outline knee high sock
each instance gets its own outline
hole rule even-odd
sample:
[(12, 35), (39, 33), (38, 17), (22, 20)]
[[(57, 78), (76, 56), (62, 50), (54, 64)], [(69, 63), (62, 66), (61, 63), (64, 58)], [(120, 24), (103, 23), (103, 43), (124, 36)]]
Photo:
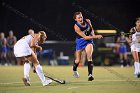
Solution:
[(90, 75), (92, 75), (93, 67), (93, 62), (92, 61), (88, 61), (88, 75), (92, 74)]
[(30, 67), (30, 63), (25, 63), (24, 66), (24, 78), (29, 79)]
[(46, 79), (43, 72), (42, 67), (39, 65), (37, 65), (36, 68), (37, 75), (38, 75), (42, 83), (43, 83), (47, 80)]
[(73, 71), (77, 71), (77, 66), (78, 68), (79, 63), (75, 63), (74, 61), (73, 67)]
[(138, 62), (134, 62), (134, 66), (135, 70), (134, 74), (138, 74), (140, 70), (140, 64), (139, 66), (140, 63)]

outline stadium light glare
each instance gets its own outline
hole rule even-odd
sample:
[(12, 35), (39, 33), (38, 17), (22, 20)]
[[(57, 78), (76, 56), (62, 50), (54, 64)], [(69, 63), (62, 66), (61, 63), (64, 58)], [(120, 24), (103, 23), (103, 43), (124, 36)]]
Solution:
[(118, 32), (115, 30), (96, 30), (97, 33), (108, 33), (106, 34), (110, 33), (108, 34), (114, 34)]

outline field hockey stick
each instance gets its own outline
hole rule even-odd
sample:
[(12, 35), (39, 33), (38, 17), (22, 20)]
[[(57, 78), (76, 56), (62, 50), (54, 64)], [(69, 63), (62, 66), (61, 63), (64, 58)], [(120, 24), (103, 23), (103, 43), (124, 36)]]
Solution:
[(44, 74), (44, 76), (60, 84), (66, 84), (66, 81), (65, 80), (61, 80), (48, 75), (49, 74)]
[[(103, 37), (110, 37), (117, 36), (121, 36), (121, 34), (122, 33), (117, 33), (119, 34), (111, 35), (103, 35)], [(130, 32), (132, 33), (126, 33), (122, 34), (122, 35), (126, 36), (134, 34), (134, 32)]]
[(109, 37), (118, 36), (120, 35), (103, 35), (103, 37)]

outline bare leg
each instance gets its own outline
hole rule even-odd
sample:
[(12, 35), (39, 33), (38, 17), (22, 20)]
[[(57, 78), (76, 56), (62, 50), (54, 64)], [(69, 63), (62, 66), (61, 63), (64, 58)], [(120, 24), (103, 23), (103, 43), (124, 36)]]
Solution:
[(79, 64), (81, 58), (81, 54), (82, 50), (77, 50), (75, 53), (75, 58), (76, 56), (75, 61), (73, 65), (73, 75), (75, 78), (79, 78), (79, 74), (77, 70), (77, 68)]
[(93, 66), (92, 57), (93, 49), (93, 45), (92, 44), (88, 44), (85, 49), (86, 51), (88, 63), (88, 80), (91, 81), (95, 79), (92, 77)]

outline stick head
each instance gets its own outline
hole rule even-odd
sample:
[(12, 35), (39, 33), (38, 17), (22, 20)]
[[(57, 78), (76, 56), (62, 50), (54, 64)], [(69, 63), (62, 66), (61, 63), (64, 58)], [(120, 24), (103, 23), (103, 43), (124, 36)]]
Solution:
[(67, 81), (63, 80), (62, 79), (61, 84), (66, 84), (66, 82)]

